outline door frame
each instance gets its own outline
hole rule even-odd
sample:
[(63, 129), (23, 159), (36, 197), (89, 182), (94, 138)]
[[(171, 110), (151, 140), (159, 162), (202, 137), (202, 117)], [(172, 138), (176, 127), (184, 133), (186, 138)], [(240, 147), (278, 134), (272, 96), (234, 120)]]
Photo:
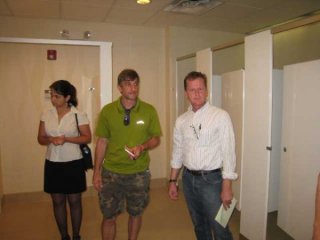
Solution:
[[(62, 45), (85, 46), (95, 46), (99, 47), (99, 58), (100, 62), (99, 67), (100, 81), (100, 104), (101, 108), (106, 104), (112, 101), (112, 42), (93, 41), (73, 40), (64, 40), (44, 39), (22, 38), (16, 38), (0, 37), (0, 43), (9, 43), (42, 44)], [(2, 210), (2, 202), (3, 194), (4, 193), (0, 192), (0, 214)], [(0, 172), (0, 177), (2, 180), (2, 175)]]

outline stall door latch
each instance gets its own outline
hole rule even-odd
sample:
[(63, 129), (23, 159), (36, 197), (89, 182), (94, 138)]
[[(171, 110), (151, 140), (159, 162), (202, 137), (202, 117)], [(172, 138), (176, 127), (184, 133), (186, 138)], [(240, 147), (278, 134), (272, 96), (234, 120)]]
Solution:
[(272, 151), (272, 146), (268, 146), (267, 145), (266, 150), (271, 151)]

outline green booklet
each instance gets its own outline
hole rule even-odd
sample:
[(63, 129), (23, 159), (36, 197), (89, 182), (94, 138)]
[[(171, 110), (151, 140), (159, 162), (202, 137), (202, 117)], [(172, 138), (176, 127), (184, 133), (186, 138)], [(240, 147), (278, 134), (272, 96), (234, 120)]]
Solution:
[(216, 221), (225, 228), (228, 223), (236, 205), (237, 201), (235, 198), (233, 198), (229, 208), (227, 210), (225, 209), (224, 208), (222, 203), (221, 206), (215, 218)]

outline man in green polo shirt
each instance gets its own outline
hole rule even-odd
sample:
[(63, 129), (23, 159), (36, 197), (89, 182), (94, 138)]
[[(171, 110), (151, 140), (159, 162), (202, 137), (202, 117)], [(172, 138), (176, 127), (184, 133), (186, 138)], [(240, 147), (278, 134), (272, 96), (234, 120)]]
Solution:
[(138, 236), (142, 221), (142, 214), (149, 202), (149, 196), (150, 174), (149, 169), (150, 158), (147, 151), (154, 148), (160, 144), (161, 129), (157, 113), (154, 107), (138, 98), (140, 78), (136, 71), (129, 69), (125, 69), (118, 75), (118, 86), (121, 96), (118, 100), (104, 106), (99, 116), (96, 132), (98, 139), (96, 144), (95, 157), (95, 163), (93, 177), (93, 184), (95, 188), (99, 193), (100, 206), (103, 216), (101, 228), (103, 240), (115, 239), (116, 233), (116, 220), (118, 215), (124, 211), (124, 206), (126, 202), (126, 209), (129, 215), (128, 224), (128, 239), (132, 240), (136, 240)]

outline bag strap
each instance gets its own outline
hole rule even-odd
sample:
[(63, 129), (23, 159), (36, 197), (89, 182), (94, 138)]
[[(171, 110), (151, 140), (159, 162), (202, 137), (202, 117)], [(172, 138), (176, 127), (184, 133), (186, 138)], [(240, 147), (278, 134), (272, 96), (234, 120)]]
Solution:
[(79, 135), (80, 136), (81, 135), (80, 132), (78, 121), (77, 113), (75, 113), (75, 115), (76, 123)]

